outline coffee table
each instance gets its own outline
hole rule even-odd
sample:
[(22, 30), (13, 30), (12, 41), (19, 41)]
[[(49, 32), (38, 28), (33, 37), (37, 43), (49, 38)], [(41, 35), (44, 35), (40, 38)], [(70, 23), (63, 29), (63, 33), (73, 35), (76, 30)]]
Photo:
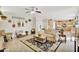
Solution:
[(39, 43), (43, 44), (47, 41), (47, 37), (44, 35), (40, 35), (42, 36), (35, 35), (34, 37), (35, 39), (34, 40)]

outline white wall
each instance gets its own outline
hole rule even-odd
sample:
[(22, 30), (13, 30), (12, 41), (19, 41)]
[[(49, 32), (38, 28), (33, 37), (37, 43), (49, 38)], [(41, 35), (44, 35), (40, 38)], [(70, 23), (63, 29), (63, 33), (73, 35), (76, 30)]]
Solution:
[(75, 8), (71, 8), (62, 10), (52, 13), (52, 19), (56, 19), (54, 20), (58, 19), (62, 19), (65, 20), (74, 18), (76, 14), (77, 10), (76, 6)]
[(71, 7), (73, 8), (64, 9), (56, 11), (52, 11), (48, 10), (47, 13), (45, 9), (42, 9), (42, 14), (36, 14), (36, 25), (37, 31), (38, 31), (42, 30), (40, 28), (40, 24), (41, 26), (46, 28), (47, 26), (47, 21), (48, 19), (52, 19), (54, 23), (52, 23), (53, 25), (53, 29), (55, 29), (55, 24), (54, 20), (66, 20), (74, 18), (76, 14), (77, 10), (77, 8), (75, 7)]
[(57, 11), (48, 11), (50, 12), (46, 14), (47, 19), (52, 19), (54, 23), (53, 24), (53, 29), (55, 29), (55, 24), (54, 20), (67, 20), (75, 18), (77, 11), (77, 7), (71, 7), (73, 8), (64, 9)]
[[(29, 35), (30, 33), (32, 28), (33, 22), (33, 18), (31, 15), (26, 15), (26, 18), (24, 15), (24, 17), (20, 15), (16, 14), (13, 14), (8, 12), (6, 13), (5, 11), (5, 16), (6, 14), (8, 18), (6, 18), (8, 19), (4, 21), (0, 21), (0, 29), (5, 29), (5, 32), (12, 32), (13, 34), (13, 38), (15, 34), (16, 29), (17, 30), (23, 30), (23, 32), (28, 31), (29, 31)], [(24, 19), (20, 19), (21, 22), (24, 22), (24, 24), (25, 24), (24, 27), (18, 27), (17, 25), (17, 21), (18, 23), (19, 19), (12, 19), (12, 16), (21, 17), (25, 18), (25, 19), (24, 21)], [(31, 19), (32, 21), (27, 23), (25, 23), (25, 21), (26, 20), (29, 20), (27, 19)], [(16, 26), (15, 28), (12, 27), (13, 21)], [(12, 20), (11, 24), (10, 22), (9, 24), (8, 20)]]

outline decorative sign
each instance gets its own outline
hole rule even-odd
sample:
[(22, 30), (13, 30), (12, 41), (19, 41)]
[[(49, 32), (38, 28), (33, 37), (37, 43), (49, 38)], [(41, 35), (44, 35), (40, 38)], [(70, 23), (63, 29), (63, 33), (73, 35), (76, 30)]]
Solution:
[(23, 17), (12, 16), (13, 19), (21, 19), (25, 20), (25, 18)]

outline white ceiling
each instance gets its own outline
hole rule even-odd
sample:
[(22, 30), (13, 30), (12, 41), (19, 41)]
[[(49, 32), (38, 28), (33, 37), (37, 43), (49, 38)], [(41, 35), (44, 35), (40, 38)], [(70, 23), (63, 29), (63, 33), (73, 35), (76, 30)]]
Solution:
[[(65, 13), (67, 15), (69, 13), (76, 12), (73, 10), (77, 10), (75, 9), (79, 7), (73, 6), (35, 6), (33, 7), (37, 7), (40, 11), (41, 9), (42, 15), (49, 16), (47, 15), (51, 16), (55, 16), (53, 15), (58, 16), (59, 16), (58, 13), (62, 15), (64, 15), (62, 13)], [(26, 12), (25, 9), (26, 8), (32, 7), (30, 6), (3, 6), (1, 7), (2, 11), (10, 13), (13, 13), (19, 15), (26, 15), (26, 13), (24, 12)], [(65, 11), (65, 12), (60, 13), (62, 12), (59, 11)], [(68, 10), (69, 10), (70, 11), (68, 11)], [(67, 11), (66, 11), (66, 10), (67, 10)]]
[[(34, 6), (38, 8), (43, 12), (48, 12), (46, 13), (52, 12), (56, 12), (61, 10), (65, 10), (71, 8), (77, 8), (73, 6)], [(21, 13), (25, 13), (25, 8), (31, 7), (29, 6), (3, 6), (0, 8), (4, 11), (8, 12)]]

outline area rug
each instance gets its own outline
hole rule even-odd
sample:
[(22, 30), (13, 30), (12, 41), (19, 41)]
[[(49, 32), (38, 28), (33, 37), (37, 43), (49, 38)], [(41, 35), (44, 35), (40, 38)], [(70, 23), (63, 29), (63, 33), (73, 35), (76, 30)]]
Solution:
[(44, 43), (40, 44), (42, 43), (37, 42), (33, 39), (28, 39), (30, 40), (25, 40), (28, 41), (30, 43), (31, 43), (41, 49), (46, 52), (48, 52), (49, 49), (53, 46), (53, 42), (48, 40)]

